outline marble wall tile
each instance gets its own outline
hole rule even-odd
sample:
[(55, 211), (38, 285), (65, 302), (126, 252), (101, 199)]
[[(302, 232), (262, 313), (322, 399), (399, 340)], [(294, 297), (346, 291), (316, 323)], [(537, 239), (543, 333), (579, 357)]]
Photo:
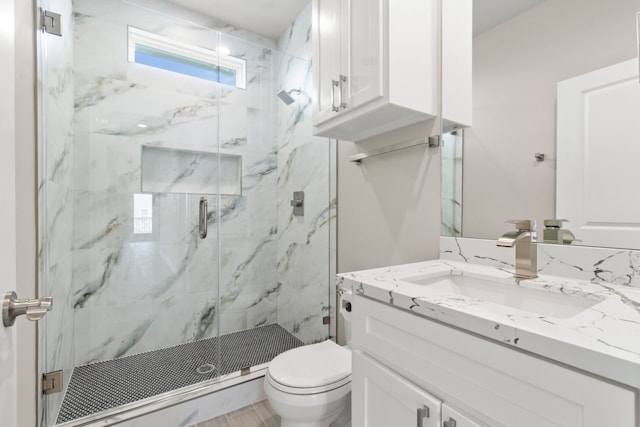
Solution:
[[(540, 274), (566, 277), (598, 283), (611, 283), (636, 287), (640, 287), (640, 251), (619, 249), (565, 245), (537, 244), (538, 254), (538, 270)], [(514, 249), (497, 247), (494, 240), (441, 237), (440, 258), (492, 266), (514, 272), (515, 256)]]
[[(278, 281), (280, 288), (278, 296), (278, 322), (304, 342), (315, 342), (328, 338), (329, 328), (323, 324), (322, 318), (330, 313), (330, 265), (331, 222), (335, 217), (335, 205), (332, 201), (330, 174), (333, 162), (331, 158), (331, 141), (313, 136), (311, 117), (311, 95), (312, 88), (310, 55), (311, 49), (310, 31), (311, 21), (311, 9), (309, 4), (299, 15), (279, 41), (279, 47), (285, 52), (279, 59), (279, 89), (301, 89), (301, 94), (292, 93), (295, 102), (289, 105), (278, 104), (278, 125)], [(293, 191), (305, 191), (305, 213), (303, 217), (293, 216), (289, 202)]]
[[(73, 262), (73, 225), (75, 218), (73, 207), (73, 179), (74, 149), (73, 106), (74, 101), (73, 62), (73, 37), (42, 36), (38, 40), (41, 63), (38, 78), (40, 108), (39, 115), (40, 122), (44, 126), (39, 133), (38, 164), (38, 198), (41, 209), (38, 221), (38, 240), (39, 254), (38, 267), (40, 295), (51, 295), (54, 299), (54, 308), (40, 324), (40, 348), (47, 350), (39, 353), (39, 366), (44, 371), (63, 370), (66, 383), (74, 365), (73, 332), (74, 313), (67, 302), (71, 290)], [(62, 30), (65, 35), (73, 34), (72, 0), (50, 0), (47, 6), (62, 15)], [(58, 395), (47, 400), (40, 417), (49, 420), (54, 419), (62, 396)]]
[[(55, 279), (57, 296), (66, 303), (50, 323), (64, 326), (51, 341), (60, 350), (52, 354), (48, 363), (67, 367), (128, 355), (262, 325), (279, 322), (307, 343), (325, 339), (329, 333), (321, 318), (329, 313), (330, 263), (331, 228), (335, 234), (335, 184), (330, 187), (329, 172), (335, 169), (334, 142), (312, 136), (310, 109), (311, 75), (309, 28), (310, 8), (304, 10), (286, 35), (288, 54), (274, 52), (275, 43), (252, 44), (234, 37), (225, 36), (125, 2), (77, 0), (74, 4), (73, 34), (75, 46), (66, 46), (57, 86), (64, 95), (51, 104), (61, 112), (50, 116), (59, 121), (60, 146), (52, 148), (49, 164), (60, 166), (46, 183), (49, 217), (62, 222), (48, 225), (45, 258), (59, 262), (47, 265), (50, 281)], [(242, 155), (242, 196), (205, 195), (211, 208), (209, 238), (201, 241), (197, 235), (199, 195), (153, 193), (153, 234), (140, 235), (133, 232), (133, 195), (141, 191), (141, 146), (177, 148)], [(208, 47), (222, 43), (247, 61), (247, 90), (241, 90), (126, 62), (126, 28), (129, 24)], [(301, 189), (307, 193), (305, 218), (291, 217), (290, 192)], [(285, 107), (274, 94), (281, 88), (302, 88), (297, 103)], [(290, 54), (307, 56), (305, 61)]]

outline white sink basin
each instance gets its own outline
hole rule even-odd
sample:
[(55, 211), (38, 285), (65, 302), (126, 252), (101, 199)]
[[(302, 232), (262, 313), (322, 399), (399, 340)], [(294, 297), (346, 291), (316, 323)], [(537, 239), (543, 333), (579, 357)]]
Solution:
[(534, 313), (545, 317), (566, 318), (573, 317), (603, 300), (589, 298), (579, 295), (571, 295), (523, 287), (512, 283), (505, 283), (474, 277), (448, 274), (443, 276), (431, 277), (411, 277), (401, 279), (407, 282), (428, 287), (428, 290), (436, 295), (460, 295)]

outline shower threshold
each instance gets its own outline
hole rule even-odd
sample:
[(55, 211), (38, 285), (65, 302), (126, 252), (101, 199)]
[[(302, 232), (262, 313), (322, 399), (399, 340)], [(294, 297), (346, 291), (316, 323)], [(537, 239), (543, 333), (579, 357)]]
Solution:
[(218, 359), (218, 338), (205, 339), (172, 347), (77, 367), (73, 371), (56, 422), (58, 424), (74, 420), (202, 382), (246, 368), (267, 363), (279, 354), (290, 349), (304, 345), (304, 343), (276, 323), (248, 330), (228, 334), (220, 336), (220, 355)]

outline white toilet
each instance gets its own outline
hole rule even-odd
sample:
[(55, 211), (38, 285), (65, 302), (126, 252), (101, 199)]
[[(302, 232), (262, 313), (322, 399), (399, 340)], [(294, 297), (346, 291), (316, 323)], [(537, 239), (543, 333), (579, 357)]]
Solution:
[[(332, 425), (346, 425), (350, 420), (351, 374), (351, 351), (348, 347), (341, 347), (329, 339), (320, 343), (299, 347), (283, 353), (272, 360), (265, 376), (264, 385), (266, 395), (272, 408), (282, 418), (281, 427), (328, 427)], [(348, 314), (340, 316), (343, 321), (348, 344), (350, 344), (350, 323)], [(343, 300), (349, 300), (349, 295), (343, 295)]]

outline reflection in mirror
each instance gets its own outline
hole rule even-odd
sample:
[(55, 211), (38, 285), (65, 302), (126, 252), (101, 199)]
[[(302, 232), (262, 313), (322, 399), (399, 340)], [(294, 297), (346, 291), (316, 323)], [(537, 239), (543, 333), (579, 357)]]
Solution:
[[(463, 177), (462, 198), (464, 202), (460, 227), (453, 226), (451, 201), (443, 200), (443, 234), (451, 235), (454, 228), (464, 237), (495, 239), (510, 227), (504, 221), (514, 218), (537, 220), (539, 237), (543, 235), (543, 220), (558, 218), (556, 194), (556, 171), (563, 166), (558, 163), (557, 144), (561, 144), (557, 137), (557, 92), (559, 83), (636, 57), (636, 17), (640, 4), (639, 0), (618, 0), (611, 2), (596, 0), (474, 0), (473, 81), (473, 125), (464, 132), (464, 161), (460, 160), (462, 173), (443, 176), (443, 199), (448, 199), (456, 179)], [(640, 248), (640, 238), (635, 245), (603, 241), (591, 242), (580, 233), (577, 218), (569, 217), (563, 228), (573, 232), (579, 241), (572, 240), (571, 244)], [(617, 191), (620, 186), (609, 182), (607, 198), (619, 197), (618, 207), (635, 195)], [(622, 139), (607, 138), (594, 144), (603, 148), (630, 141)], [(607, 127), (607, 120), (589, 116), (590, 123), (597, 121)], [(521, 10), (506, 10), (504, 5), (515, 6), (518, 2)], [(575, 158), (584, 163), (585, 157), (576, 151)], [(538, 161), (537, 153), (544, 154), (544, 161)], [(584, 188), (576, 187), (572, 192), (585, 192)], [(625, 154), (624, 144), (615, 148)], [(604, 176), (608, 171), (603, 169), (597, 171)], [(631, 138), (637, 142), (640, 133)], [(444, 153), (443, 161), (451, 161)], [(444, 226), (445, 218), (451, 225)]]
[(462, 236), (462, 159), (463, 139), (464, 131), (462, 129), (442, 134), (442, 188), (441, 193), (442, 223), (441, 236), (458, 237)]

